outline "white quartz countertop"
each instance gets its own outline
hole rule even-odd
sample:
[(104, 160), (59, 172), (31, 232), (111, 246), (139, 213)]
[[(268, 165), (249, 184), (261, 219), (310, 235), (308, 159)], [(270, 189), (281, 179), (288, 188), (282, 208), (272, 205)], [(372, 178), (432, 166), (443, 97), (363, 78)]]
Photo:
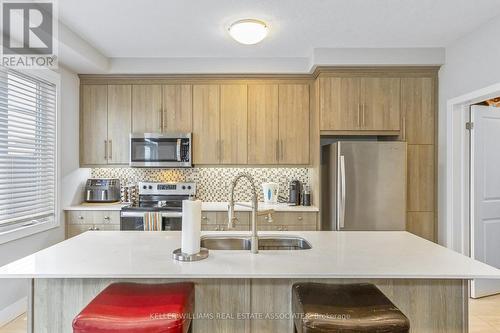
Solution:
[[(84, 233), (0, 268), (0, 278), (411, 278), (444, 279), (500, 278), (500, 270), (476, 261), (406, 232), (282, 232), (278, 234), (301, 236), (311, 243), (313, 249), (290, 251), (270, 250), (252, 254), (248, 251), (219, 251), (211, 250), (208, 259), (196, 262), (180, 262), (172, 259), (172, 251), (180, 247), (180, 232), (104, 231)], [(225, 232), (225, 236), (233, 234), (249, 234), (246, 232)], [(277, 235), (271, 232), (262, 232), (261, 235)], [(221, 234), (216, 232), (204, 232), (203, 234)]]
[[(120, 203), (104, 204), (81, 203), (83, 204), (71, 206), (64, 208), (65, 211), (79, 211), (88, 210), (93, 211), (97, 210), (104, 211), (118, 211), (127, 204)], [(280, 212), (317, 212), (320, 210), (315, 206), (290, 206), (284, 203), (276, 204), (266, 204), (261, 202), (259, 205), (259, 210), (273, 209)], [(227, 211), (228, 202), (202, 202), (202, 211)], [(251, 211), (251, 208), (244, 207), (236, 205), (235, 208), (236, 211)], [(250, 204), (249, 202), (244, 204)]]

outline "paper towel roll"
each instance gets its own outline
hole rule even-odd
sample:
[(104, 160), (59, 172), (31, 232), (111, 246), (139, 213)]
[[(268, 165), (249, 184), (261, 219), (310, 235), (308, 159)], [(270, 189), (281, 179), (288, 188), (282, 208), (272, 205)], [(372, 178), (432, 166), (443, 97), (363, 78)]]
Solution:
[(195, 254), (200, 252), (201, 221), (201, 200), (183, 200), (182, 205), (182, 235), (181, 252), (190, 255)]

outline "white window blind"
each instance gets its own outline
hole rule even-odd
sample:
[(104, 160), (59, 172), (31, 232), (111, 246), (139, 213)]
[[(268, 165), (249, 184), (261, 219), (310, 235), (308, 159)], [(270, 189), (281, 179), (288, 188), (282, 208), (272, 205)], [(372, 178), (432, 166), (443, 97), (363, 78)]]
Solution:
[(56, 163), (56, 86), (52, 83), (0, 66), (0, 232), (6, 231), (34, 224), (54, 221), (55, 217), (56, 179), (55, 169)]

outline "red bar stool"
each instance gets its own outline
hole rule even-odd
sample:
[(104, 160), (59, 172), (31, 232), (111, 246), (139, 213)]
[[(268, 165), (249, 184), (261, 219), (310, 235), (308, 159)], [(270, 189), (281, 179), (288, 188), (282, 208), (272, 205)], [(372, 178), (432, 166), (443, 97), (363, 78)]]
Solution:
[(190, 332), (191, 321), (194, 308), (194, 283), (184, 283), (158, 284), (120, 283), (111, 284), (93, 299), (73, 320), (73, 333), (115, 333), (119, 332), (136, 333), (183, 333)]

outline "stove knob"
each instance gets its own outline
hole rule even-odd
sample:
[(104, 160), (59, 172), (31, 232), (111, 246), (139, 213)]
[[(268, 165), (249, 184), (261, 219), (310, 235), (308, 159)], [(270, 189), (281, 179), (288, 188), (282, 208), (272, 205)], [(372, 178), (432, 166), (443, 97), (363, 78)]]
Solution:
[(185, 190), (186, 188), (186, 186), (182, 186), (182, 190)]
[(191, 190), (191, 186), (188, 186), (187, 189), (190, 190)]
[(153, 187), (150, 185), (149, 184), (149, 188), (151, 191)]
[(145, 186), (144, 184), (143, 189), (146, 190), (147, 188), (146, 184)]

